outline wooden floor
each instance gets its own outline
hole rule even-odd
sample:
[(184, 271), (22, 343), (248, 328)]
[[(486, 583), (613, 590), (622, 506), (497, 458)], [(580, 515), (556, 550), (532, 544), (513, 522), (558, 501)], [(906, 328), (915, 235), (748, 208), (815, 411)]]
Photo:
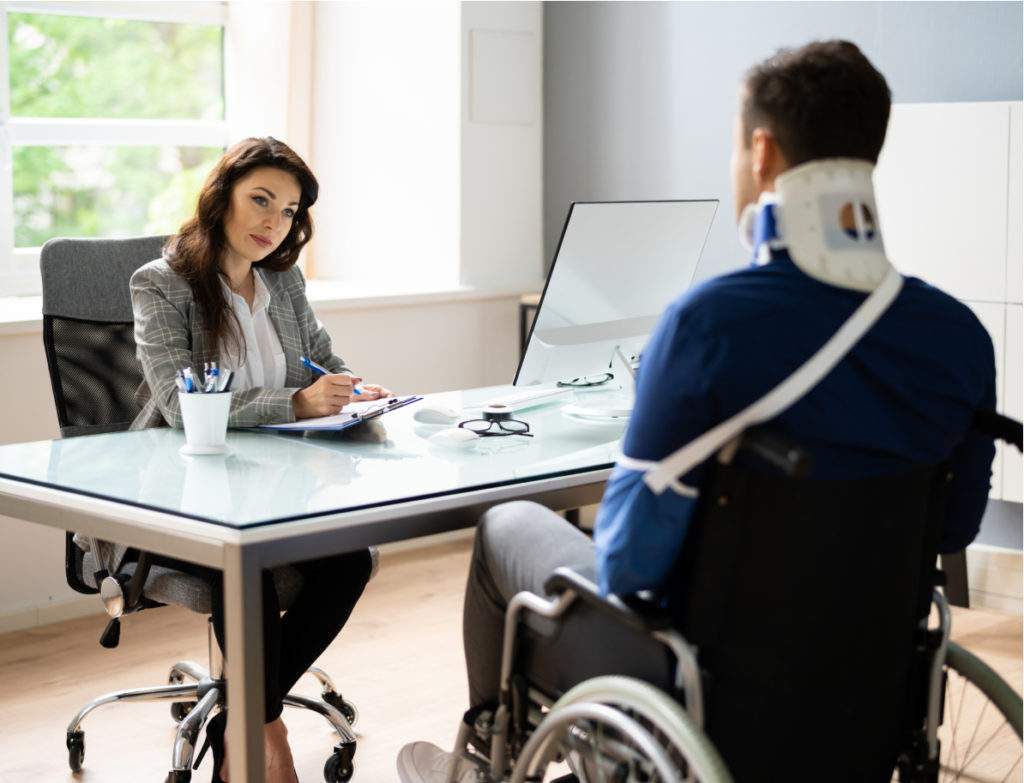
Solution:
[[(206, 665), (206, 625), (198, 615), (170, 607), (127, 618), (118, 650), (108, 651), (97, 645), (103, 617), (86, 618), (0, 636), (0, 783), (48, 783), (60, 781), (131, 783), (162, 781), (169, 767), (173, 727), (166, 703), (117, 704), (97, 711), (85, 722), (87, 752), (84, 771), (75, 777), (68, 771), (64, 735), (67, 722), (86, 701), (109, 690), (162, 684), (173, 661), (191, 659)], [(396, 780), (395, 758), (400, 747), (409, 740), (426, 739), (449, 748), (467, 699), (461, 643), (461, 603), (470, 550), (469, 540), (385, 555), (383, 565), (341, 636), (317, 664), (328, 671), (361, 712), (355, 780), (377, 783)], [(953, 635), (1021, 689), (1022, 618), (981, 611), (955, 612)], [(333, 744), (332, 734), (321, 717), (290, 709), (285, 713), (302, 783), (322, 781), (322, 766)], [(296, 690), (315, 696), (319, 691), (311, 678)], [(209, 762), (207, 758), (194, 780), (209, 780)]]

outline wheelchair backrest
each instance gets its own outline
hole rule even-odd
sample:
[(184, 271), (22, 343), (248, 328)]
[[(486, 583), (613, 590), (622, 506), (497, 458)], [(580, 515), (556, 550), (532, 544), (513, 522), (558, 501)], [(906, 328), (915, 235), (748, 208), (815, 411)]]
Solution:
[[(730, 765), (743, 767), (744, 758), (792, 753), (813, 743), (823, 725), (837, 741), (854, 741), (864, 749), (861, 759), (884, 757), (904, 721), (916, 628), (928, 609), (950, 474), (945, 465), (927, 466), (899, 475), (855, 481), (812, 480), (775, 475), (745, 466), (718, 464), (702, 489), (702, 500), (667, 595), (676, 626), (698, 648), (701, 665), (708, 675), (705, 694), (709, 732)], [(767, 738), (764, 745), (751, 744), (756, 735)]]

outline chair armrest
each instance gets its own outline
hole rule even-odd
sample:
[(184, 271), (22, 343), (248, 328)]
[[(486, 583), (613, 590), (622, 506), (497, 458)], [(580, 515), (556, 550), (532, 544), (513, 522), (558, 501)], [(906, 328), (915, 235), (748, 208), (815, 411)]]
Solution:
[(134, 572), (124, 586), (125, 602), (126, 611), (130, 612), (142, 608), (144, 590), (151, 568), (151, 555), (146, 552), (140, 552)]
[(558, 596), (569, 589), (579, 598), (607, 616), (633, 629), (647, 634), (672, 628), (670, 616), (654, 601), (646, 594), (632, 594), (624, 596), (611, 595), (606, 597), (599, 594), (597, 586), (591, 581), (567, 567), (559, 567), (547, 579), (544, 586), (547, 593)]

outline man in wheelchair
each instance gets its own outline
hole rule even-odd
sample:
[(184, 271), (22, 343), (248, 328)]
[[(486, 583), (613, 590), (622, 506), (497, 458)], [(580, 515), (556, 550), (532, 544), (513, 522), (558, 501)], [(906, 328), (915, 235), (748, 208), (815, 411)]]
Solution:
[[(915, 630), (929, 609), (936, 553), (958, 551), (975, 538), (986, 502), (994, 449), (992, 437), (972, 430), (976, 412), (995, 408), (995, 363), (989, 335), (967, 307), (919, 279), (901, 277), (884, 255), (871, 178), (890, 118), (890, 93), (885, 79), (852, 43), (830, 40), (779, 53), (752, 68), (742, 84), (731, 165), (740, 237), (752, 250), (751, 266), (685, 291), (665, 312), (642, 356), (634, 412), (598, 514), (593, 541), (546, 508), (519, 501), (485, 513), (477, 531), (464, 608), (464, 637), (470, 701), (454, 755), (422, 741), (403, 747), (397, 763), (402, 782), (544, 779), (544, 758), (568, 761), (567, 774), (586, 780), (888, 781), (923, 708)], [(626, 674), (661, 687), (646, 690), (631, 680), (579, 682), (607, 673)], [(654, 600), (656, 615), (631, 602), (638, 593)], [(669, 752), (650, 747), (650, 738), (668, 740)], [(580, 688), (601, 697), (578, 704)], [(625, 705), (618, 718), (601, 708)]]

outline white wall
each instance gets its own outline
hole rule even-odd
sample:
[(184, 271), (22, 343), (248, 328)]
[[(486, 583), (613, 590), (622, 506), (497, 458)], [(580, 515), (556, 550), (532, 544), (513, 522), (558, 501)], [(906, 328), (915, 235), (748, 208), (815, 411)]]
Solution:
[[(518, 356), (518, 297), (503, 296), (405, 305), (316, 307), (319, 316), (333, 337), (336, 351), (368, 380), (378, 381), (398, 391), (419, 393), (511, 383)], [(100, 601), (94, 596), (79, 596), (66, 586), (63, 568), (63, 533), (0, 515), (0, 632), (56, 621), (78, 614), (101, 612)], [(19, 368), (18, 383), (0, 383), (0, 444), (55, 438), (58, 432), (39, 328), (20, 333), (0, 333), (0, 367)]]
[(459, 5), (452, 0), (431, 3), (387, 2), (317, 3), (313, 38), (312, 165), (322, 183), (314, 254), (317, 274), (348, 281), (401, 280), (410, 286), (455, 286), (459, 272)]
[(543, 15), (540, 2), (466, 2), (462, 4), (462, 112), (461, 283), (474, 287), (519, 287), (525, 290), (540, 290), (543, 273), (543, 102), (542, 79)]

